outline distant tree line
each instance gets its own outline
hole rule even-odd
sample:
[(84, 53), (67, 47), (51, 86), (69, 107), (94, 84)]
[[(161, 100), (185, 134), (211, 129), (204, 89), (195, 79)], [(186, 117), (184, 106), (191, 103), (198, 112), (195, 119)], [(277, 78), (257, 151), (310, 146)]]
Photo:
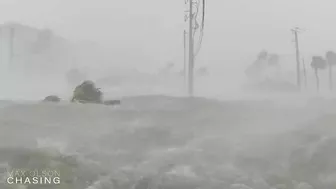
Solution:
[(279, 62), (280, 58), (278, 54), (270, 53), (264, 50), (257, 55), (257, 56), (256, 60), (245, 70), (245, 74), (250, 78), (257, 78), (261, 75), (265, 68), (269, 67), (278, 66), (279, 66)]
[[(314, 70), (314, 74), (316, 79), (316, 88), (318, 92), (320, 88), (320, 84), (319, 71), (322, 70), (328, 69), (329, 77), (328, 81), (330, 90), (333, 90), (333, 66), (336, 65), (336, 53), (333, 51), (329, 51), (327, 52), (326, 52), (325, 56), (313, 56), (310, 63), (311, 68)], [(280, 58), (279, 54), (270, 53), (264, 50), (260, 52), (259, 52), (255, 61), (245, 70), (245, 74), (251, 79), (254, 78), (259, 77), (264, 69), (268, 67), (276, 66), (280, 66), (279, 62)], [(305, 71), (305, 66), (304, 68), (304, 73)]]

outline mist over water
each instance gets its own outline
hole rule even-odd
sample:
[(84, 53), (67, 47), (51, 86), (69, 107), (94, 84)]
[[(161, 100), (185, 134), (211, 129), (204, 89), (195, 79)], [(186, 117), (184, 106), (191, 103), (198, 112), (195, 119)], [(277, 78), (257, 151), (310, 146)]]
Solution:
[[(282, 98), (284, 103), (280, 101), (260, 100), (246, 100), (218, 101), (199, 98), (194, 99), (159, 96), (124, 97), (122, 107), (114, 108), (97, 105), (35, 103), (31, 104), (9, 103), (2, 102), (1, 117), (1, 151), (0, 160), (4, 167), (29, 168), (40, 165), (62, 170), (63, 179), (76, 179), (71, 182), (71, 188), (87, 188), (91, 185), (96, 188), (112, 187), (129, 188), (139, 182), (142, 176), (153, 179), (149, 183), (167, 187), (187, 187), (196, 186), (209, 188), (234, 188), (238, 187), (263, 188), (296, 188), (300, 187), (329, 188), (335, 184), (333, 168), (335, 162), (332, 157), (333, 152), (335, 101), (323, 99), (310, 100), (286, 99)], [(65, 183), (58, 188), (67, 187)]]
[[(121, 81), (111, 84), (97, 80), (101, 85), (107, 99), (122, 99), (121, 107), (111, 107), (99, 105), (69, 104), (68, 100), (72, 91), (64, 75), (58, 74), (47, 79), (37, 75), (28, 79), (13, 74), (3, 75), (4, 78), (14, 78), (5, 84), (7, 91), (2, 98), (13, 100), (0, 102), (0, 118), (1, 132), (0, 163), (3, 170), (17, 168), (33, 169), (38, 166), (61, 171), (61, 185), (52, 186), (58, 188), (93, 188), (97, 189), (108, 188), (139, 188), (141, 184), (164, 188), (191, 188), (195, 187), (208, 188), (251, 188), (255, 189), (288, 188), (324, 188), (328, 189), (336, 184), (333, 153), (334, 137), (335, 99), (316, 94), (245, 92), (240, 88), (233, 85), (230, 91), (219, 86), (230, 86), (230, 81), (219, 82), (216, 86), (209, 85), (222, 80), (221, 76), (197, 77), (196, 94), (207, 98), (186, 98), (181, 76), (167, 76), (143, 73), (132, 77), (120, 76)], [(56, 94), (66, 100), (58, 104), (52, 104), (39, 102), (45, 95)], [(91, 71), (91, 77), (100, 76)], [(51, 185), (39, 186), (51, 189)], [(165, 94), (169, 96), (154, 95), (152, 94)], [(13, 186), (3, 184), (4, 188)], [(16, 100), (29, 100), (24, 102)]]

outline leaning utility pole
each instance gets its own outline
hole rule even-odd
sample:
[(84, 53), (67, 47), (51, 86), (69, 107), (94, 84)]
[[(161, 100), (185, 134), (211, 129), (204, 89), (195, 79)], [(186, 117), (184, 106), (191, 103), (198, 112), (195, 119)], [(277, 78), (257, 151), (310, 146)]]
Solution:
[(298, 36), (299, 28), (295, 27), (297, 28), (292, 29), (293, 34), (294, 32), (295, 42), (296, 54), (297, 72), (297, 85), (300, 90), (301, 88), (301, 81), (300, 66), (300, 54), (299, 47)]
[(189, 96), (193, 96), (194, 88), (194, 50), (193, 27), (193, 19), (194, 21), (193, 15), (194, 17), (193, 10), (193, 0), (189, 0), (189, 33), (188, 31), (189, 37), (189, 56), (188, 75), (188, 92)]

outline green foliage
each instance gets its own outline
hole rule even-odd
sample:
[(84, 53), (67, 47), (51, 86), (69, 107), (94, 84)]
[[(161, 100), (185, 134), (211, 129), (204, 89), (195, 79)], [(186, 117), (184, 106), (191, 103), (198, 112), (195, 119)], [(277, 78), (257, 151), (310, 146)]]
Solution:
[(86, 80), (81, 84), (76, 87), (74, 91), (72, 101), (78, 101), (84, 103), (101, 103), (103, 99), (102, 98), (102, 93), (99, 89), (95, 87), (95, 85), (92, 81)]

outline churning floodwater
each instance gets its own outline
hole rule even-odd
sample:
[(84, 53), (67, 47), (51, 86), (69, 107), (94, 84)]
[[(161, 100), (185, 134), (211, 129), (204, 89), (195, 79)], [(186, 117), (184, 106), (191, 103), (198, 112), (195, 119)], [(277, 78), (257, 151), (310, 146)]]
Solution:
[[(122, 99), (122, 105), (118, 107), (62, 103), (58, 104), (35, 102), (0, 102), (0, 166), (5, 180), (6, 170), (15, 169), (40, 169), (59, 170), (61, 183), (57, 185), (27, 185), (26, 188), (89, 189), (167, 188), (176, 189), (186, 188), (223, 189), (333, 189), (336, 185), (336, 162), (335, 158), (336, 148), (336, 101), (316, 98), (293, 106), (295, 100), (278, 103), (271, 100), (254, 100), (219, 101), (202, 98), (184, 98), (161, 96), (139, 96)], [(19, 188), (19, 185), (9, 184), (4, 181), (0, 188)]]

